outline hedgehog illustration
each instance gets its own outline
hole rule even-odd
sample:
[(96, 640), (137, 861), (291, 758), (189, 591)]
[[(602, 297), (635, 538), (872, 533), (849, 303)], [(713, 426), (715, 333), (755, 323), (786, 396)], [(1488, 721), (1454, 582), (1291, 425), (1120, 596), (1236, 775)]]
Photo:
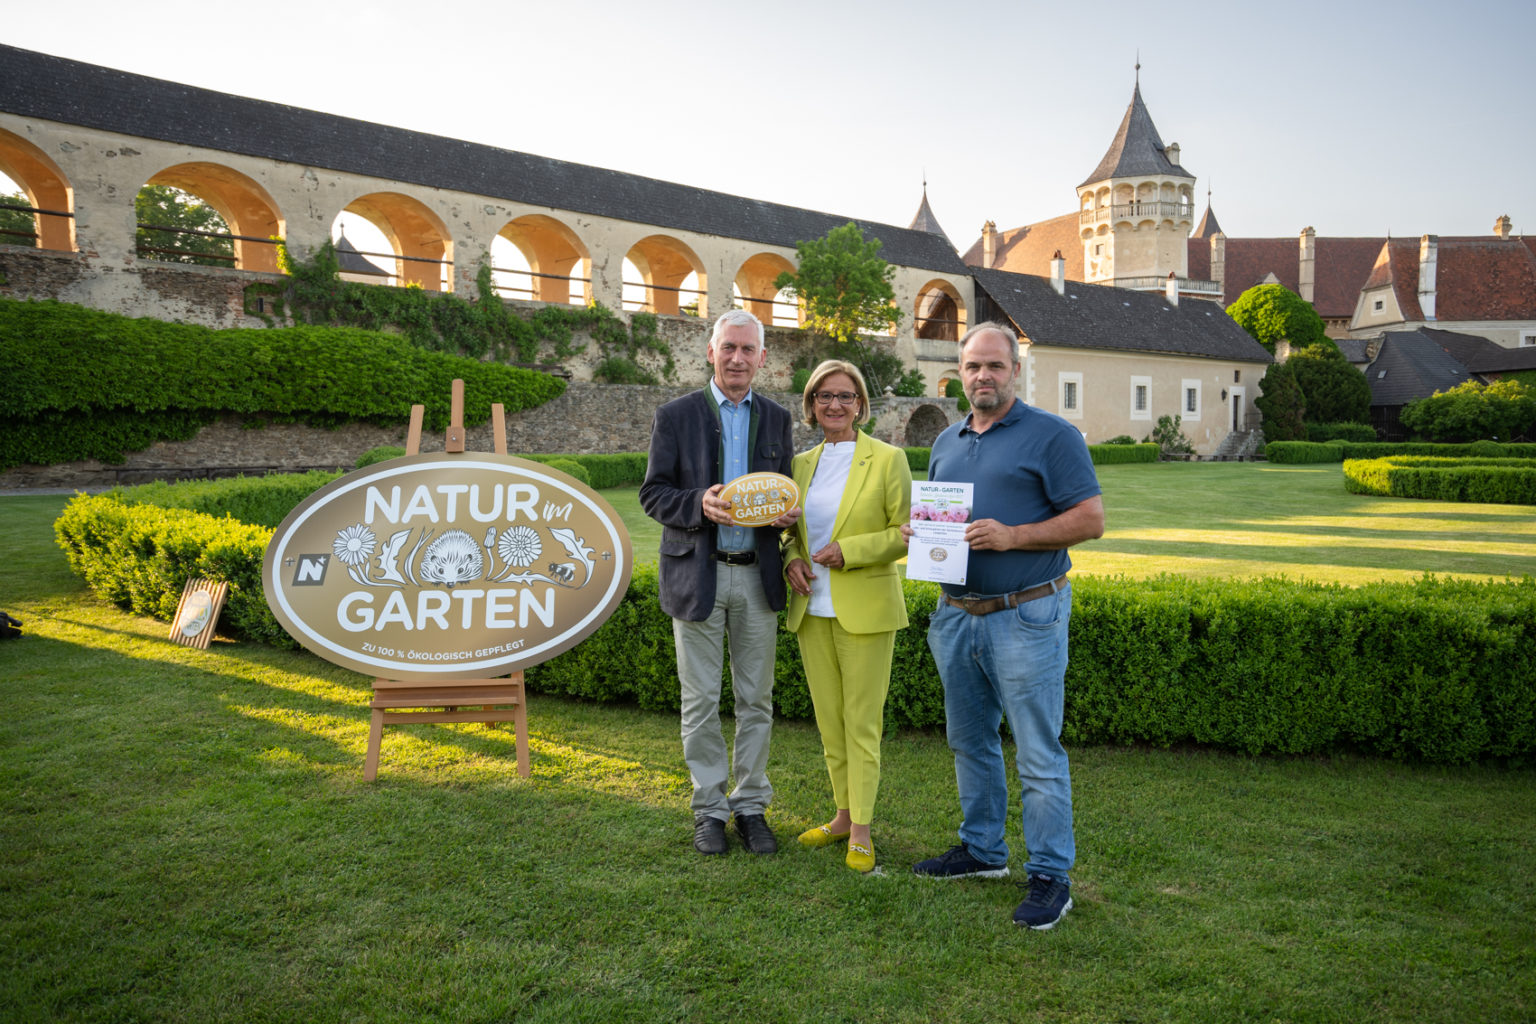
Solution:
[(480, 546), (471, 535), (464, 531), (455, 529), (447, 531), (425, 549), (419, 569), (419, 575), (423, 580), (442, 584), (451, 589), (458, 583), (480, 579), (484, 570), (484, 557)]

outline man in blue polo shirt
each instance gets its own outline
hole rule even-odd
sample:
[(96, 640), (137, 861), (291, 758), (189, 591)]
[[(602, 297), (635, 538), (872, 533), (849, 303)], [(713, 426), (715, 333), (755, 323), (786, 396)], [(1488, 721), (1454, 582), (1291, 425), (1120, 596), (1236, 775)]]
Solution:
[(1100, 490), (1082, 435), (1062, 418), (1027, 405), (1014, 396), (1020, 366), (1016, 334), (998, 323), (982, 323), (969, 330), (959, 345), (961, 380), (973, 412), (963, 421), (946, 429), (932, 445), (929, 480), (974, 483), (973, 510), (965, 533), (970, 549), (966, 585), (943, 585), (944, 596), (932, 617), (927, 638), (944, 684), (948, 742), (955, 755), (957, 786), (963, 817), (957, 846), (912, 868), (917, 875), (941, 879), (1008, 876), (1009, 849), (1004, 837), (1008, 811), (1008, 782), (999, 729), (1004, 714), (1017, 741), (1024, 839), (1028, 849), (1026, 897), (1013, 914), (1014, 923), (1043, 931), (1055, 925), (1071, 906), (1069, 871), (1076, 859), (1067, 753), (1061, 743), (1071, 597), (1069, 546), (1103, 536), (1104, 516)]

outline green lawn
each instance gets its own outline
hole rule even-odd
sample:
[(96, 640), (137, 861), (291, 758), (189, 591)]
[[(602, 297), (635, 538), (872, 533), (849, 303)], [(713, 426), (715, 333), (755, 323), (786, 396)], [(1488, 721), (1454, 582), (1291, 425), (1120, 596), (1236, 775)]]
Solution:
[[(1259, 759), (1194, 750), (1073, 749), (1079, 855), (1072, 913), (1051, 933), (1019, 932), (1008, 918), (1021, 893), (1007, 882), (928, 883), (907, 873), (911, 861), (947, 847), (957, 823), (951, 758), (940, 734), (910, 731), (888, 739), (875, 840), (884, 875), (859, 879), (829, 850), (702, 860), (689, 848), (688, 787), (672, 715), (532, 697), (533, 778), (516, 776), (510, 730), (441, 725), (388, 731), (379, 781), (363, 784), (367, 681), (305, 654), (219, 640), (207, 653), (169, 645), (165, 626), (99, 603), (66, 570), (48, 529), (63, 497), (0, 498), (0, 607), (27, 621), (27, 637), (0, 645), (0, 887), (0, 1020), (249, 1022), (916, 1021), (1504, 1022), (1536, 1018), (1536, 770), (1493, 767), (1433, 768), (1353, 758)], [(1103, 469), (1112, 532), (1077, 559), (1086, 572), (1279, 572), (1319, 579), (1396, 578), (1429, 570), (1477, 575), (1527, 571), (1533, 526), (1530, 510), (1401, 502), (1343, 496), (1336, 467), (1171, 464)], [(772, 819), (786, 840), (831, 812), (814, 727), (785, 721), (774, 730)], [(609, 496), (629, 517), (634, 490)], [(656, 540), (636, 533), (636, 552), (653, 554)]]
[[(1250, 578), (1275, 575), (1353, 585), (1375, 581), (1407, 581), (1429, 572), (1452, 577), (1484, 578), (1527, 575), (1536, 572), (1536, 507), (1417, 501), (1349, 494), (1344, 490), (1341, 464), (1295, 466), (1258, 463), (1169, 463), (1097, 467), (1106, 506), (1106, 536), (1072, 550), (1077, 572), (1144, 577), (1169, 572), (1193, 576)], [(660, 529), (641, 512), (635, 487), (604, 492), (630, 528), (637, 558), (655, 560)]]

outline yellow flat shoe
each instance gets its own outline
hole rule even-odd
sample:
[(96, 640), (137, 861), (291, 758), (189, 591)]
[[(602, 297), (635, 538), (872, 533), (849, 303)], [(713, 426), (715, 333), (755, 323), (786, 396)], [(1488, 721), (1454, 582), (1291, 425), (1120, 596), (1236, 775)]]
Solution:
[(833, 833), (827, 825), (820, 825), (803, 833), (797, 838), (800, 844), (809, 848), (821, 848), (847, 838), (850, 832)]
[(858, 843), (849, 843), (846, 859), (846, 863), (849, 868), (863, 874), (872, 872), (876, 865), (875, 857), (870, 849)]

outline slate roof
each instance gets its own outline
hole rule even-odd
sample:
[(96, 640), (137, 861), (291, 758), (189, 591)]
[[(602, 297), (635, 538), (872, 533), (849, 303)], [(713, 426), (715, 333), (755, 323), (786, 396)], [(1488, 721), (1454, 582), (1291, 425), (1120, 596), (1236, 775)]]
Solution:
[(1368, 350), (1368, 339), (1360, 338), (1340, 338), (1333, 339), (1347, 361), (1358, 367), (1363, 367), (1370, 362)]
[(335, 249), (340, 272), (369, 276), (390, 277), (392, 273), (362, 254), (342, 231), (335, 245)]
[(1429, 338), (1470, 371), (1476, 374), (1492, 374), (1536, 369), (1536, 347), (1508, 348), (1481, 336), (1430, 328), (1419, 328), (1416, 332)]
[(926, 192), (926, 185), (924, 185), (920, 207), (909, 225), (910, 230), (921, 231), (935, 234), (943, 238), (950, 248), (954, 249), (953, 245), (939, 223), (930, 206)]
[[(1019, 273), (1049, 276), (1050, 261), (1059, 249), (1065, 260), (1065, 275), (1070, 280), (1080, 280), (1085, 276), (1082, 241), (1079, 232), (1079, 214), (1075, 211), (1046, 221), (1000, 232), (996, 236), (993, 268)], [(961, 258), (970, 267), (982, 266), (982, 243), (979, 236)]]
[[(675, 229), (787, 247), (823, 235), (851, 218), (699, 189), (684, 185), (207, 90), (0, 45), (0, 108), (12, 114), (240, 154)], [(890, 263), (960, 274), (966, 270), (943, 235), (869, 222), (858, 222), (865, 235), (882, 241), (881, 256)]]
[(1376, 360), (1364, 371), (1371, 391), (1371, 406), (1396, 407), (1453, 387), (1471, 378), (1469, 370), (1452, 356), (1432, 337), (1421, 329), (1384, 334)]
[(1047, 277), (976, 268), (973, 273), (978, 287), (1010, 318), (1024, 336), (1036, 344), (1061, 347), (1188, 356), (1268, 364), (1274, 358), (1214, 303), (1187, 298), (1174, 307), (1161, 295), (1069, 281), (1063, 294), (1058, 296)]
[(1222, 231), (1212, 208), (1208, 201), (1207, 209), (1191, 235), (1191, 240), (1201, 240), (1208, 244), (1205, 246), (1207, 253), (1209, 249), (1208, 242), (1209, 238)]
[(1134, 89), (1133, 96), (1111, 145), (1092, 174), (1077, 187), (1117, 177), (1150, 176), (1165, 176), (1195, 178), (1194, 174), (1181, 166), (1174, 165), (1167, 157), (1164, 145), (1141, 97), (1138, 83)]
[[(1437, 244), (1435, 320), (1439, 321), (1536, 320), (1536, 252), (1530, 244), (1494, 238), (1440, 237)], [(1391, 239), (1383, 244), (1366, 287), (1391, 286), (1407, 323), (1425, 320), (1418, 298), (1419, 266), (1421, 243), (1420, 239)]]

